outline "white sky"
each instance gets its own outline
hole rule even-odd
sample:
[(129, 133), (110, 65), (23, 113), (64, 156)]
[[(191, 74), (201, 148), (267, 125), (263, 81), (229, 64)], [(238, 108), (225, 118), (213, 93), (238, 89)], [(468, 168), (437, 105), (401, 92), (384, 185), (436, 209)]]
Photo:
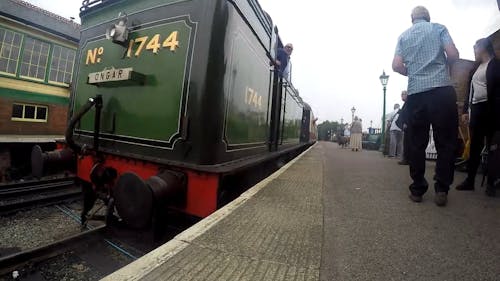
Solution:
[[(292, 55), (293, 73), (293, 84), (298, 89), (303, 99), (311, 105), (320, 122), (327, 120), (338, 121), (343, 117), (345, 122), (351, 122), (351, 107), (357, 108), (355, 114), (363, 119), (364, 128), (369, 127), (372, 119), (374, 127), (379, 127), (382, 115), (383, 93), (379, 78), (383, 69), (390, 76), (387, 88), (386, 112), (390, 112), (395, 102), (400, 103), (400, 92), (406, 88), (407, 78), (392, 71), (391, 65), (397, 38), (403, 31), (411, 26), (410, 14), (413, 7), (422, 5), (429, 9), (431, 21), (444, 24), (448, 29), (460, 53), (461, 58), (474, 60), (472, 47), (477, 39), (487, 36), (500, 28), (500, 14), (496, 0), (363, 0), (353, 1), (311, 0), (259, 0), (262, 7), (270, 14), (278, 28), (283, 41), (293, 43), (294, 51)], [(77, 21), (82, 0), (28, 0), (28, 2), (65, 17), (75, 17)]]

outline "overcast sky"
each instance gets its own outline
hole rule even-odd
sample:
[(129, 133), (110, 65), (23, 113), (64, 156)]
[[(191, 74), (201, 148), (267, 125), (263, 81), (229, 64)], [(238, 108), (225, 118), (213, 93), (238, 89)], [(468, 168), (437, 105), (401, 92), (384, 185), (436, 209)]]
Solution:
[[(500, 14), (496, 0), (360, 0), (343, 1), (321, 0), (259, 0), (260, 4), (271, 16), (278, 27), (282, 41), (294, 43), (294, 51), (292, 55), (293, 73), (293, 85), (298, 88), (303, 99), (311, 105), (320, 122), (325, 120), (351, 122), (351, 107), (357, 108), (355, 114), (363, 119), (363, 129), (369, 128), (371, 119), (374, 127), (379, 127), (382, 115), (383, 93), (379, 78), (383, 70), (390, 76), (387, 88), (386, 112), (390, 112), (395, 102), (400, 102), (400, 93), (407, 87), (407, 78), (392, 71), (391, 65), (398, 36), (411, 25), (410, 13), (413, 7), (422, 5), (429, 9), (432, 22), (444, 24), (448, 29), (460, 53), (461, 58), (474, 60), (472, 47), (477, 39), (487, 36), (500, 28)], [(79, 8), (83, 0), (29, 0), (27, 1), (64, 17), (74, 17), (78, 20)]]

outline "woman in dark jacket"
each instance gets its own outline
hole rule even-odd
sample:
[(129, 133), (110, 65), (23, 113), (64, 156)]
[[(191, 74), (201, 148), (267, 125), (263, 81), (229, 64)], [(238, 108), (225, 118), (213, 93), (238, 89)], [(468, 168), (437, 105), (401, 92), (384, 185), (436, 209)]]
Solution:
[[(474, 190), (474, 183), (477, 170), (480, 163), (480, 155), (486, 138), (486, 145), (493, 144), (492, 139), (495, 131), (500, 131), (500, 87), (499, 83), (500, 75), (500, 63), (496, 58), (492, 43), (488, 38), (484, 38), (477, 41), (474, 47), (476, 61), (480, 63), (472, 78), (469, 96), (469, 103), (465, 103), (464, 112), (462, 118), (469, 121), (469, 125), (471, 138), (470, 147), (470, 156), (467, 167), (467, 178), (455, 188), (458, 190)], [(494, 182), (498, 176), (495, 176), (495, 169), (500, 169), (500, 166), (493, 167), (493, 163), (489, 163), (489, 169), (488, 182), (486, 194), (490, 196), (495, 196)], [(490, 155), (494, 155), (493, 150)]]

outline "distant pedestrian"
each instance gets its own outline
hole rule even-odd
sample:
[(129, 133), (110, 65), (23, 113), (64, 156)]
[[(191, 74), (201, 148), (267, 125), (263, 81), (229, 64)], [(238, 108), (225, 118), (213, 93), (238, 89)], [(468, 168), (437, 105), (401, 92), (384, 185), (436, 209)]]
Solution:
[(395, 111), (392, 114), (392, 116), (389, 122), (388, 126), (390, 133), (390, 140), (389, 157), (394, 158), (401, 157), (403, 150), (403, 134), (402, 129), (397, 124), (397, 122), (400, 117), (400, 105), (396, 103), (394, 107)]
[(348, 138), (349, 140), (350, 134), (350, 126), (347, 124), (345, 124), (344, 129), (344, 136)]
[(362, 149), (362, 124), (357, 116), (356, 116), (351, 126), (350, 133), (351, 137), (350, 138), (351, 151), (361, 151)]
[(408, 136), (405, 132), (406, 132), (407, 126), (407, 110), (406, 105), (407, 97), (408, 95), (406, 90), (404, 90), (401, 94), (401, 98), (404, 103), (400, 111), (400, 115), (397, 121), (398, 127), (402, 128), (403, 132), (403, 151), (401, 159), (398, 163), (400, 165), (408, 165), (409, 163), (409, 140), (407, 140)]
[(425, 178), (426, 155), (425, 150), (429, 141), (430, 124), (432, 125), (437, 152), (437, 159), (434, 179), (435, 199), (436, 206), (445, 206), (447, 202), (447, 195), (454, 178), (454, 165), (458, 134), (458, 116), (456, 104), (456, 93), (452, 85), (448, 67), (459, 58), (459, 53), (446, 27), (440, 24), (430, 22), (430, 15), (426, 7), (418, 6), (412, 10), (411, 17), (413, 25), (401, 34), (398, 40), (392, 65), (393, 70), (408, 77), (408, 98), (407, 102), (408, 126), (407, 132), (410, 143), (410, 173), (413, 183), (409, 186), (410, 192), (410, 199), (415, 202), (421, 202), (424, 194), (428, 188), (428, 184)]
[[(475, 58), (479, 65), (477, 69), (473, 74), (468, 98), (469, 102), (464, 104), (464, 108), (462, 120), (469, 123), (470, 137), (470, 154), (467, 166), (467, 178), (455, 188), (458, 190), (474, 190), (474, 185), (476, 173), (480, 163), (480, 155), (484, 146), (488, 147), (496, 130), (500, 130), (500, 125), (495, 129), (495, 125), (500, 123), (498, 115), (499, 107), (495, 105), (495, 100), (500, 100), (500, 88), (498, 80), (500, 68), (499, 63), (495, 56), (493, 45), (489, 39), (484, 38), (477, 41), (474, 47)], [(488, 180), (486, 194), (490, 196), (494, 196), (496, 192), (494, 185), (495, 177), (488, 175)], [(496, 97), (494, 91), (494, 84), (497, 84)], [(497, 112), (497, 117), (495, 118), (494, 112)]]

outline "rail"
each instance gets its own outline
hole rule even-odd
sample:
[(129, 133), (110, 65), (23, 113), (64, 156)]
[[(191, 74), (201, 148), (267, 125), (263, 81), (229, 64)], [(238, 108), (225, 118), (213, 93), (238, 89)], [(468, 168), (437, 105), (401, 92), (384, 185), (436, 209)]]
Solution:
[(19, 268), (28, 263), (36, 263), (58, 255), (76, 247), (86, 241), (92, 241), (96, 239), (102, 239), (102, 233), (107, 226), (103, 225), (88, 231), (83, 232), (47, 245), (32, 249), (16, 253), (0, 258), (0, 275), (8, 273), (17, 268)]
[(74, 178), (65, 178), (63, 179), (41, 181), (34, 181), (17, 183), (9, 185), (5, 185), (0, 188), (0, 215), (6, 215), (14, 213), (18, 211), (35, 207), (45, 206), (67, 201), (74, 200), (81, 198), (81, 189), (74, 187)]

